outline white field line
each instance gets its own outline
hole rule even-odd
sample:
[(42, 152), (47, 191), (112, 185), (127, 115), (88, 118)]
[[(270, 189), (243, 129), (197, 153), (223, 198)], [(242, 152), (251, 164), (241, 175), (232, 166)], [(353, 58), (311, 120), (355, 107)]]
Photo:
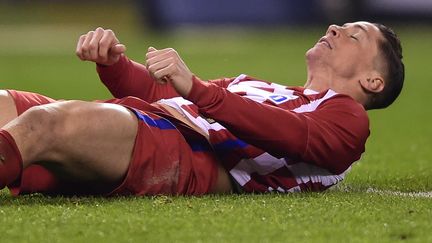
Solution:
[(372, 188), (368, 188), (366, 192), (369, 193), (371, 193), (383, 195), (389, 195), (406, 197), (421, 198), (432, 198), (432, 191), (424, 192), (405, 192), (386, 190), (381, 190)]

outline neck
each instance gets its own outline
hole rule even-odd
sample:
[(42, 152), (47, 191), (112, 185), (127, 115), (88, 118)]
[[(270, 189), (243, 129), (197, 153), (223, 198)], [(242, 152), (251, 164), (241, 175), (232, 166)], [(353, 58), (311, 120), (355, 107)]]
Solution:
[(360, 85), (353, 85), (353, 80), (346, 80), (339, 77), (336, 77), (329, 72), (308, 72), (308, 77), (307, 81), (304, 86), (304, 88), (310, 89), (318, 92), (322, 92), (331, 89), (336, 92), (340, 94), (348, 95), (359, 103), (365, 106), (367, 100), (367, 96), (363, 91)]
[(304, 86), (305, 88), (313, 90), (320, 92), (327, 90), (332, 88), (331, 81), (332, 79), (326, 76), (320, 75), (308, 75), (308, 77), (307, 81)]
[(304, 86), (306, 88), (314, 90), (320, 92), (324, 91), (328, 89), (333, 89), (333, 82), (334, 78), (332, 74), (333, 73), (328, 70), (322, 67), (320, 70), (312, 70), (308, 67), (307, 77), (307, 81)]

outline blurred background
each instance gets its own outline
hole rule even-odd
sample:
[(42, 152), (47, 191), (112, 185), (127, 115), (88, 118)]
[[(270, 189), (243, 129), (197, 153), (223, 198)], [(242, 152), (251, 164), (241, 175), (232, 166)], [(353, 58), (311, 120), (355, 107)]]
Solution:
[[(142, 63), (149, 44), (158, 48), (171, 47), (176, 48), (193, 72), (204, 79), (235, 76), (244, 73), (271, 81), (292, 85), (302, 85), (306, 77), (304, 54), (325, 32), (329, 24), (363, 20), (383, 23), (395, 29), (403, 43), (406, 68), (406, 82), (401, 97), (393, 106), (384, 111), (370, 111), (372, 138), (368, 144), (368, 151), (358, 166), (349, 180), (387, 180), (390, 187), (397, 179), (402, 183), (424, 177), (428, 184), (419, 186), (432, 188), (432, 151), (432, 131), (429, 121), (432, 117), (431, 107), (432, 103), (428, 96), (432, 88), (431, 58), (432, 54), (432, 0), (220, 0), (216, 1), (194, 0), (90, 1), (78, 0), (0, 0), (0, 87), (38, 92), (59, 99), (80, 99), (89, 100), (110, 98), (110, 94), (98, 80), (93, 63), (82, 62), (74, 55), (76, 42), (79, 36), (99, 26), (113, 29), (122, 43), (128, 47), (127, 56)], [(399, 162), (393, 172), (389, 173), (395, 161)], [(372, 176), (361, 178), (365, 173)]]
[(141, 62), (148, 45), (159, 47), (175, 47), (186, 58), (194, 71), (205, 78), (213, 78), (223, 76), (235, 76), (241, 72), (295, 85), (302, 84), (305, 78), (304, 53), (310, 47), (321, 37), (330, 23), (342, 24), (349, 21), (365, 20), (384, 23), (395, 28), (403, 38), (406, 30), (418, 30), (418, 32), (429, 32), (429, 27), (432, 20), (432, 1), (428, 0), (250, 0), (222, 0), (214, 1), (192, 0), (156, 0), (126, 1), (42, 0), (35, 1), (25, 0), (0, 0), (0, 78), (6, 86), (43, 92), (58, 98), (69, 98), (91, 99), (110, 96), (104, 89), (100, 89), (94, 75), (93, 66), (89, 63), (79, 63), (73, 54), (76, 41), (80, 35), (99, 26), (113, 29), (119, 38), (129, 48), (128, 55)]

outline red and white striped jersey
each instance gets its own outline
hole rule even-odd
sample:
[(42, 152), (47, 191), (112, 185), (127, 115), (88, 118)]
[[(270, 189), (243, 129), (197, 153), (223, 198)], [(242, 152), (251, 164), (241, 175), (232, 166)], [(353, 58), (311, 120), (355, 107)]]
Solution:
[(195, 77), (191, 92), (186, 99), (180, 97), (170, 85), (157, 85), (148, 73), (144, 66), (122, 57), (118, 63), (109, 67), (97, 67), (101, 79), (114, 95), (119, 98), (132, 95), (150, 102), (157, 102), (166, 104), (177, 110), (207, 134), (212, 147), (231, 176), (248, 192), (267, 192), (271, 191), (288, 192), (308, 190), (321, 191), (343, 180), (345, 174), (364, 151), (365, 142), (369, 134), (369, 127), (367, 115), (363, 107), (348, 96), (336, 93), (332, 90), (317, 92), (299, 87), (289, 87), (241, 75), (236, 78), (227, 78), (203, 82)]

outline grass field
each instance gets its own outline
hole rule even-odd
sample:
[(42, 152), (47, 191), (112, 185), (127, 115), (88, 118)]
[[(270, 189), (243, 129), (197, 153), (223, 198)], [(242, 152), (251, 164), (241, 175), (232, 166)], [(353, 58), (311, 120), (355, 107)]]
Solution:
[[(430, 123), (432, 101), (429, 96), (432, 86), (431, 56), (432, 26), (394, 26), (402, 38), (407, 72), (405, 88), (399, 100), (389, 109), (370, 112), (371, 136), (367, 144), (367, 151), (341, 184), (325, 193), (319, 193), (185, 197), (106, 198), (67, 198), (36, 195), (13, 198), (4, 189), (0, 194), (0, 242), (169, 242), (173, 241), (186, 242), (232, 242), (392, 242), (397, 241), (432, 242), (432, 127)], [(91, 100), (109, 98), (109, 94), (97, 79), (93, 64), (81, 62), (74, 56), (75, 42), (79, 35), (100, 25), (113, 28), (128, 48), (127, 55), (142, 62), (147, 46), (152, 45), (159, 47), (174, 47), (183, 55), (191, 70), (203, 78), (234, 76), (243, 73), (291, 85), (301, 85), (305, 78), (304, 52), (324, 33), (324, 28), (277, 30), (258, 30), (194, 31), (166, 34), (157, 34), (138, 28), (128, 6), (108, 7), (109, 19), (102, 13), (94, 13), (95, 6), (80, 11), (80, 17), (74, 16), (77, 6), (57, 7), (33, 6), (25, 9), (0, 5), (0, 88), (16, 89), (34, 91), (58, 98)]]

